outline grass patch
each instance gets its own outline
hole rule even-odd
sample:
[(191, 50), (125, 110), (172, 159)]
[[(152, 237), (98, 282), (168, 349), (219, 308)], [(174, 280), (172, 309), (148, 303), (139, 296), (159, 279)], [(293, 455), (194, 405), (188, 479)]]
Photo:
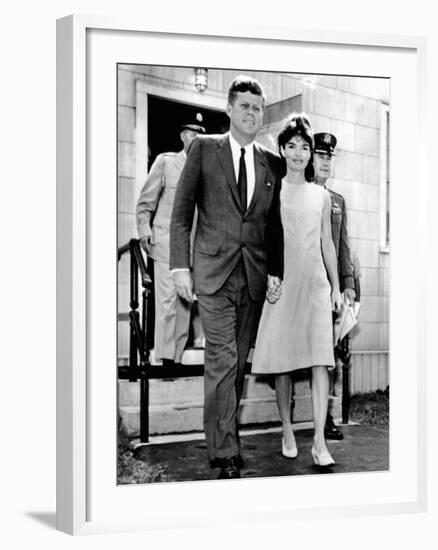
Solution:
[(389, 426), (389, 387), (385, 391), (377, 390), (376, 392), (368, 393), (358, 393), (352, 396), (349, 412), (349, 417), (351, 421), (364, 425)]
[(117, 474), (117, 481), (119, 485), (134, 484), (142, 484), (156, 482), (161, 480), (163, 469), (158, 465), (151, 465), (135, 458), (130, 438), (122, 428), (119, 428), (118, 451)]

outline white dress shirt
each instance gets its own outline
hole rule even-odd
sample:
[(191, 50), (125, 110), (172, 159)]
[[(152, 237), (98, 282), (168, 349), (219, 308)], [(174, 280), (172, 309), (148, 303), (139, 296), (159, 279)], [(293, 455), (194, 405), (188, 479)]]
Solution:
[[(244, 147), (245, 151), (245, 159), (247, 178), (247, 206), (249, 206), (254, 192), (255, 184), (255, 176), (254, 153), (254, 142), (251, 142), (250, 144)], [(242, 146), (235, 140), (230, 131), (229, 136), (236, 182), (237, 184), (239, 173), (239, 166)]]

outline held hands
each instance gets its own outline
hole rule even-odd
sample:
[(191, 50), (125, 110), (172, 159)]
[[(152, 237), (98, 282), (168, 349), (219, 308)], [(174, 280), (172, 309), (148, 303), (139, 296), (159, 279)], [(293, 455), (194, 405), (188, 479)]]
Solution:
[(275, 276), (268, 275), (267, 288), (266, 298), (271, 305), (277, 302), (281, 295), (281, 281), (279, 277)]
[(173, 272), (173, 278), (176, 288), (178, 295), (183, 299), (191, 303), (194, 301), (193, 286), (191, 275), (189, 270), (182, 270)]
[(332, 309), (335, 313), (339, 313), (341, 311), (342, 297), (339, 288), (335, 288), (332, 290), (331, 297)]

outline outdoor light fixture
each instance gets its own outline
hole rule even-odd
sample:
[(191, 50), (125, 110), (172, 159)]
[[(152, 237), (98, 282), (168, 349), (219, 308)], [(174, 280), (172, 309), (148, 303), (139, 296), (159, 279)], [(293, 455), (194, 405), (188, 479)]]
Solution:
[(200, 92), (204, 92), (207, 89), (208, 85), (208, 70), (204, 68), (196, 68), (194, 69), (195, 77), (195, 85), (196, 89)]

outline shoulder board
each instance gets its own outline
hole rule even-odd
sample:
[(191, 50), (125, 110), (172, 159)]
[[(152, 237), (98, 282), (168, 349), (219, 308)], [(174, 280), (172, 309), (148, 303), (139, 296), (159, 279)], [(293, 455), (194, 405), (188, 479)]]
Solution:
[(343, 201), (344, 199), (342, 195), (341, 194), (334, 191), (330, 189), (328, 189), (329, 193), (335, 197), (342, 200)]

